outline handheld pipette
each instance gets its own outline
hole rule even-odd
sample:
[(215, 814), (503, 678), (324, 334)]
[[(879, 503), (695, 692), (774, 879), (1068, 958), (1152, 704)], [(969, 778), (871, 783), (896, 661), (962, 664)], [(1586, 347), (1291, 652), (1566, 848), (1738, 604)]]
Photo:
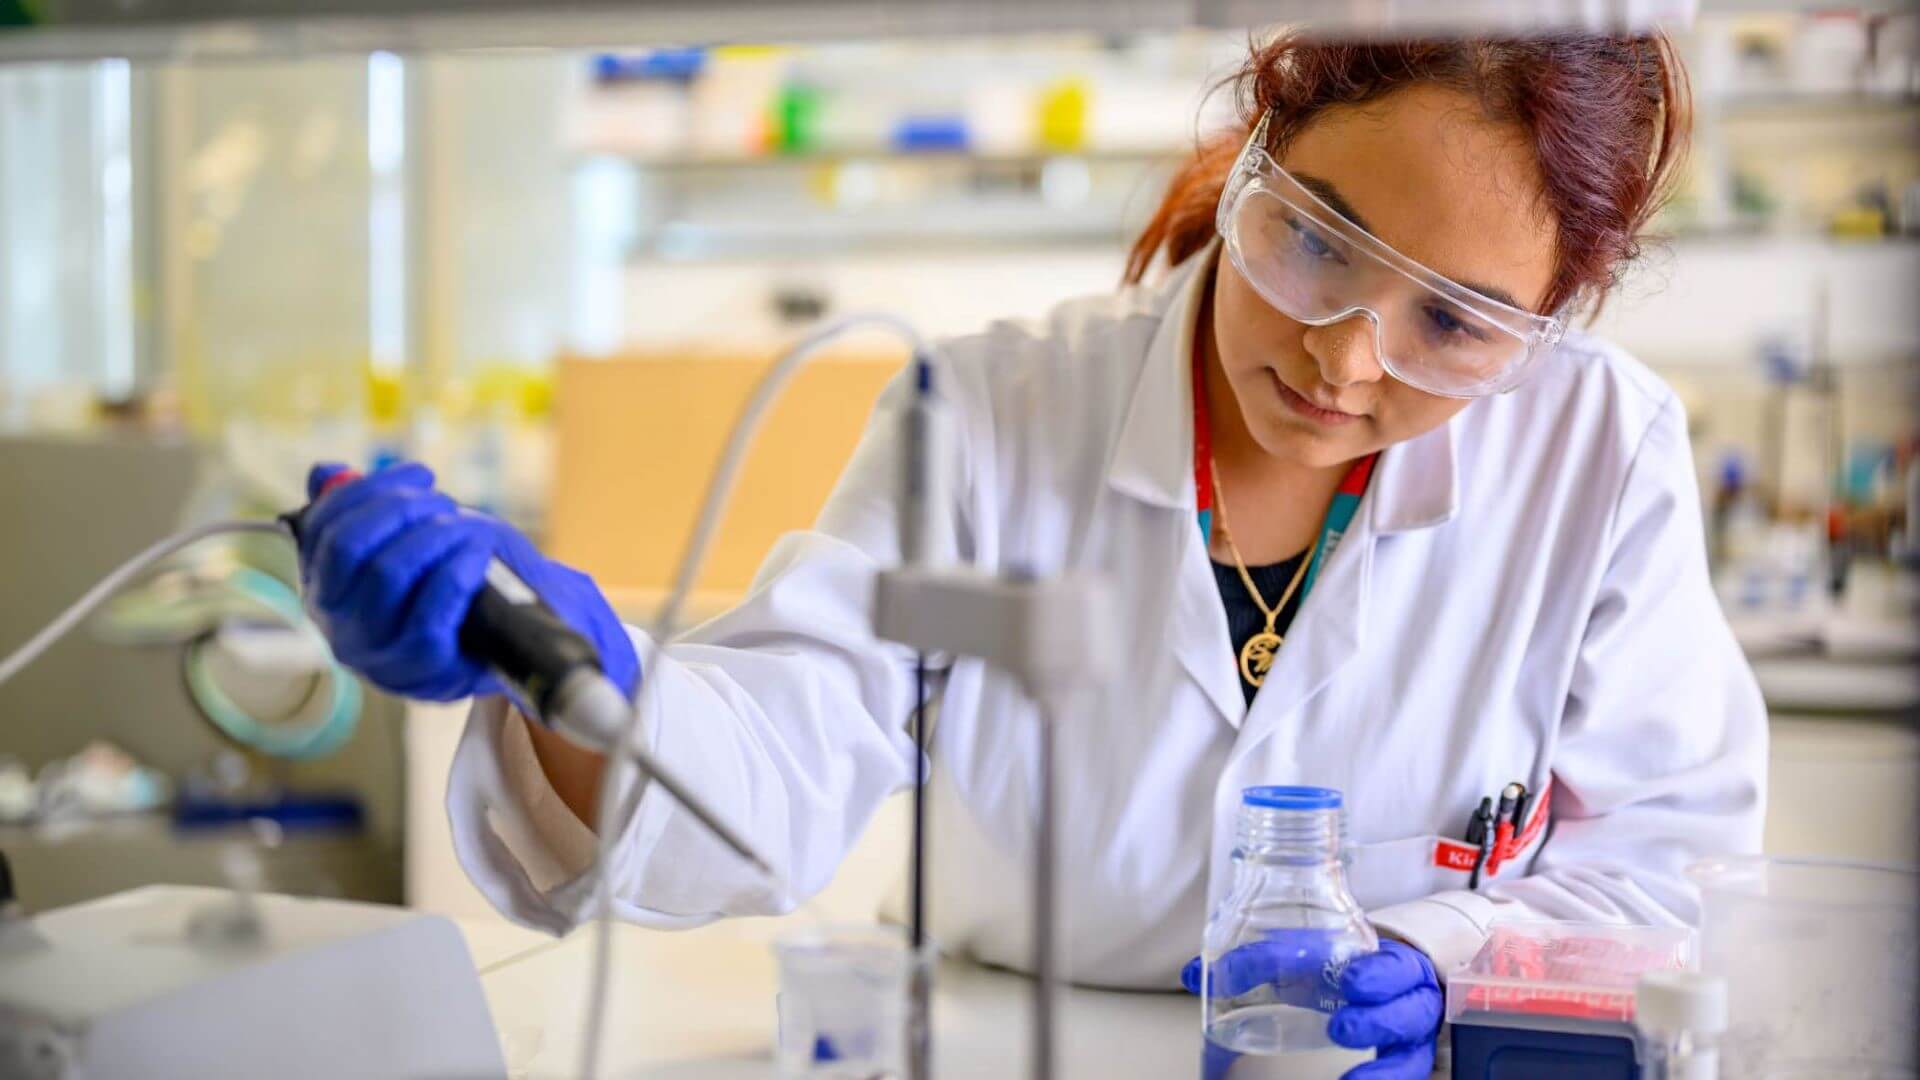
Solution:
[[(632, 706), (625, 695), (606, 678), (596, 646), (561, 619), (520, 576), (497, 557), (488, 562), (483, 583), (459, 627), (460, 650), (487, 665), (514, 690), (538, 721), (590, 749), (612, 753), (620, 747)], [(770, 877), (771, 868), (750, 843), (705, 805), (672, 771), (642, 747), (630, 744), (626, 750), (647, 774), (731, 849)], [(281, 516), (280, 520), (298, 542), (311, 504)], [(358, 472), (343, 470), (326, 479), (316, 499), (360, 477)]]

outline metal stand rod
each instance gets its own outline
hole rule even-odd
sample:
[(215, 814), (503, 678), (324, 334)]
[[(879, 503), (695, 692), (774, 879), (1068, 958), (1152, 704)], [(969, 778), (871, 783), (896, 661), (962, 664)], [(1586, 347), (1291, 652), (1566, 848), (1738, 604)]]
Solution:
[(1052, 1080), (1055, 1061), (1054, 1016), (1057, 976), (1055, 937), (1057, 932), (1055, 785), (1055, 721), (1049, 710), (1042, 704), (1040, 714), (1037, 810), (1034, 875), (1034, 987), (1032, 1073), (1035, 1080)]
[(912, 824), (910, 866), (910, 986), (908, 1044), (908, 1075), (911, 1080), (930, 1080), (932, 1074), (930, 1056), (931, 1018), (931, 970), (926, 948), (925, 902), (927, 745), (927, 678), (926, 655), (917, 654), (915, 669), (915, 706), (912, 718), (912, 736), (916, 752), (914, 789), (912, 795)]
[(916, 951), (923, 946), (925, 938), (925, 810), (926, 762), (926, 668), (924, 655), (916, 660), (916, 706), (914, 711), (912, 736), (916, 751), (914, 787), (912, 806), (911, 859), (911, 900), (910, 921), (911, 943)]

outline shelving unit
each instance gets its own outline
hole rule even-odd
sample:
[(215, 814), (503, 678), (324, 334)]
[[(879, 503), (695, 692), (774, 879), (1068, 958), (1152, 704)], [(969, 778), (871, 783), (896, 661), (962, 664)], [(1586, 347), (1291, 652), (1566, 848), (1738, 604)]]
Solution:
[(1785, 230), (1754, 228), (1703, 228), (1693, 227), (1661, 229), (1656, 221), (1654, 235), (1678, 246), (1697, 248), (1771, 248), (1786, 244), (1804, 245), (1829, 250), (1860, 250), (1920, 248), (1920, 235), (1895, 234), (1870, 238), (1846, 238), (1809, 230)]
[(926, 220), (933, 215), (905, 214), (879, 219), (853, 217), (794, 223), (668, 225), (633, 248), (632, 256), (672, 259), (699, 259), (739, 257), (787, 258), (814, 255), (923, 251), (932, 248), (952, 252), (989, 250), (1011, 252), (1078, 245), (1119, 244), (1126, 240), (1129, 231), (1105, 214), (1049, 215), (989, 211), (960, 220)]
[(1700, 111), (1727, 120), (1768, 120), (1790, 118), (1849, 119), (1893, 114), (1920, 117), (1920, 95), (1902, 95), (1871, 93), (1826, 93), (1776, 92), (1772, 93), (1742, 93), (1708, 99), (1700, 104)]
[(838, 149), (794, 154), (665, 156), (629, 153), (613, 148), (584, 148), (578, 152), (581, 159), (596, 161), (614, 160), (648, 171), (679, 174), (712, 171), (801, 169), (850, 165), (903, 165), (937, 167), (959, 165), (986, 168), (1039, 168), (1057, 160), (1128, 165), (1148, 165), (1175, 162), (1193, 147), (1169, 144), (1165, 146), (1132, 148), (1094, 148), (1071, 150), (989, 151), (902, 151), (884, 147)]
[[(1139, 132), (1124, 132), (1136, 145), (1100, 145), (1096, 138), (1074, 149), (1008, 146), (1004, 129), (988, 148), (914, 152), (884, 145), (827, 145), (802, 151), (717, 152), (710, 146), (672, 154), (656, 142), (619, 146), (624, 122), (598, 125), (596, 139), (574, 149), (578, 162), (615, 163), (634, 175), (642, 222), (627, 249), (629, 259), (685, 260), (846, 254), (908, 250), (1023, 250), (1120, 244), (1132, 233), (1164, 181), (1195, 146), (1191, 130), (1177, 139), (1163, 117)], [(1821, 147), (1823, 152), (1855, 156), (1920, 136), (1920, 95), (1748, 88), (1699, 93), (1695, 161), (1714, 171), (1775, 156), (1769, 148)], [(1818, 242), (1829, 211), (1822, 202), (1796, 207), (1803, 181), (1794, 173), (1782, 195), (1791, 225), (1688, 227), (1668, 231), (1672, 243), (1687, 246)], [(1102, 93), (1130, 78), (1168, 79), (1165, 57), (1131, 75), (1127, 47), (1089, 41), (1078, 47), (1063, 42), (1048, 60), (1056, 75), (1021, 69), (1027, 93), (1050, 77), (1077, 77), (1106, 64)], [(1094, 180), (1078, 197), (1049, 198), (1042, 181), (1049, 169), (1078, 168)], [(856, 57), (870, 82), (876, 66), (898, 65), (901, 79), (911, 82), (918, 45), (900, 45), (897, 52)], [(697, 96), (687, 83), (668, 127), (632, 127), (633, 131), (703, 130), (713, 115), (686, 112)], [(802, 50), (792, 55), (802, 85), (823, 71), (846, 73)], [(952, 74), (954, 103), (967, 101), (966, 80), (1001, 76), (961, 64)], [(888, 197), (849, 200), (840, 186), (847, 177), (872, 186), (877, 176)], [(1833, 239), (1835, 245), (1908, 244), (1912, 239), (1895, 235), (1869, 240)], [(1205, 71), (1179, 69), (1179, 76), (1209, 82)], [(1197, 38), (1188, 38), (1184, 63), (1191, 67)], [(880, 76), (874, 93), (888, 91), (891, 76)], [(721, 123), (752, 128), (744, 115)], [(898, 108), (911, 108), (910, 92), (899, 96)], [(1724, 209), (1709, 220), (1726, 221)]]

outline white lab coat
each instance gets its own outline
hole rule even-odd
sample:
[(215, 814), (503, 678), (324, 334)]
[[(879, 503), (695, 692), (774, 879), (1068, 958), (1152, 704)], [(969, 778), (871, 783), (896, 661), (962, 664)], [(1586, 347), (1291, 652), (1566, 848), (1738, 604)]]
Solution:
[[(1198, 947), (1209, 901), (1222, 895), (1240, 790), (1252, 784), (1315, 784), (1344, 790), (1354, 848), (1349, 886), (1376, 924), (1424, 948), (1444, 970), (1471, 957), (1497, 914), (1669, 924), (1698, 916), (1682, 868), (1708, 853), (1757, 851), (1762, 821), (1766, 725), (1761, 697), (1711, 592), (1683, 409), (1666, 385), (1615, 347), (1574, 333), (1519, 391), (1473, 402), (1444, 427), (1385, 452), (1354, 523), (1295, 620), (1264, 689), (1245, 707), (1217, 586), (1195, 521), (1189, 352), (1205, 256), (1192, 260), (1161, 286), (1066, 303), (1038, 323), (1001, 323), (940, 349), (939, 384), (958, 416), (954, 547), (980, 566), (1102, 572), (1120, 586), (1124, 672), (1094, 705), (1063, 720), (1058, 800), (1066, 971), (1083, 984), (1168, 989)], [(814, 529), (779, 541), (740, 606), (673, 642), (645, 674), (657, 696), (644, 737), (780, 865), (786, 889), (763, 883), (655, 787), (621, 829), (613, 870), (619, 916), (663, 928), (790, 909), (824, 886), (883, 800), (912, 783), (911, 656), (868, 630), (872, 577), (896, 560), (897, 415), (910, 389), (894, 382)], [(1028, 965), (1027, 869), (1034, 785), (1035, 713), (1013, 681), (964, 658), (946, 677), (932, 744), (930, 925), (943, 945), (1015, 969)], [(557, 815), (584, 837), (531, 764), (520, 722), (496, 699), (476, 704), (454, 764), (449, 805), (458, 857), (481, 890), (512, 919), (559, 932), (591, 913), (585, 844), (552, 827)], [(1553, 788), (1551, 832), (1477, 893), (1433, 861), (1434, 835), (1460, 837), (1478, 800), (1514, 780)]]

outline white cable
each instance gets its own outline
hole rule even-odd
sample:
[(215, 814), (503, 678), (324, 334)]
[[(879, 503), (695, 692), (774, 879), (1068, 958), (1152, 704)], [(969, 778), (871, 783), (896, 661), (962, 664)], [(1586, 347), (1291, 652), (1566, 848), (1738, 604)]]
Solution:
[(656, 615), (652, 632), (658, 641), (670, 636), (699, 574), (751, 443), (769, 410), (799, 367), (827, 342), (857, 326), (868, 325), (890, 329), (906, 340), (917, 358), (928, 350), (925, 341), (909, 323), (898, 317), (882, 313), (855, 313), (831, 320), (807, 334), (782, 355), (761, 378), (736, 421), (711, 480), (697, 522), (682, 558), (672, 589)]
[[(605, 1016), (609, 1004), (612, 942), (612, 890), (610, 866), (615, 839), (636, 809), (647, 784), (631, 761), (651, 680), (646, 677), (659, 653), (659, 644), (671, 635), (700, 572), (751, 445), (767, 413), (798, 369), (827, 342), (855, 327), (869, 325), (892, 330), (907, 342), (918, 360), (928, 352), (927, 343), (911, 324), (896, 316), (880, 313), (853, 313), (826, 322), (799, 339), (763, 374), (736, 420), (709, 483), (700, 512), (669, 593), (658, 610), (640, 656), (641, 685), (626, 729), (609, 755), (596, 810), (597, 849), (595, 894), (596, 925), (586, 1024), (578, 1074), (585, 1080), (594, 1080), (598, 1072)], [(636, 773), (629, 797), (612, 814), (623, 771), (632, 768)]]
[(266, 533), (287, 536), (286, 529), (280, 522), (269, 520), (233, 520), (218, 522), (188, 530), (160, 540), (126, 561), (96, 584), (34, 636), (0, 662), (0, 684), (4, 684), (32, 662), (132, 580), (162, 560), (187, 547), (216, 535), (242, 533)]

